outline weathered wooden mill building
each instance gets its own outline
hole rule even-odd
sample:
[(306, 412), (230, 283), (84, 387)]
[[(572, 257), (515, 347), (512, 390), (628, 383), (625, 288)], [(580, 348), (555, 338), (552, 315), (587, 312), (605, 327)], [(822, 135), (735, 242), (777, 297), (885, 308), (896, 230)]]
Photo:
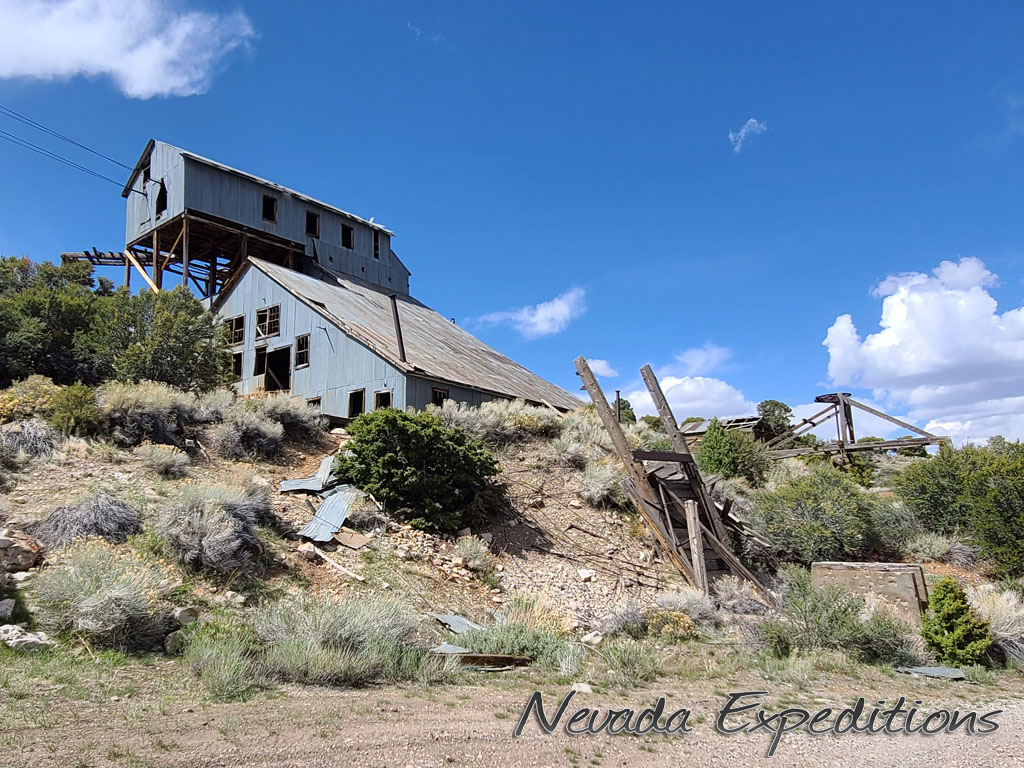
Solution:
[(98, 265), (124, 265), (126, 285), (135, 273), (153, 290), (168, 290), (181, 283), (208, 301), (230, 330), (239, 393), (283, 390), (317, 405), (330, 417), (349, 418), (379, 407), (421, 407), (449, 399), (476, 404), (495, 398), (517, 398), (567, 411), (582, 406), (582, 401), (505, 357), (409, 295), (409, 271), (391, 248), (393, 233), (379, 225), (290, 189), (161, 142), (150, 140), (121, 193), (126, 199), (126, 247), (123, 253), (80, 252), (63, 254), (64, 260), (83, 259)]

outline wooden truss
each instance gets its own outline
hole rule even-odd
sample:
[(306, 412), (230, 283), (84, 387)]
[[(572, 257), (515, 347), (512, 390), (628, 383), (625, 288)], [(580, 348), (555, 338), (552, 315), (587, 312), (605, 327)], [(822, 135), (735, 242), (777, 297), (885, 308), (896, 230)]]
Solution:
[[(837, 455), (844, 459), (847, 453), (874, 450), (889, 450), (919, 446), (951, 444), (949, 436), (938, 436), (852, 399), (849, 393), (831, 393), (817, 396), (814, 402), (827, 405), (824, 409), (798, 423), (766, 444), (771, 458), (777, 459), (810, 454)], [(880, 441), (856, 441), (853, 421), (854, 409), (858, 409), (908, 430), (919, 436)], [(835, 420), (838, 438), (835, 442), (820, 443), (814, 446), (803, 446), (795, 448), (785, 448), (797, 438), (806, 434), (831, 419)]]
[(193, 212), (187, 212), (160, 224), (150, 233), (128, 245), (123, 252), (99, 252), (95, 248), (90, 251), (62, 253), (62, 261), (87, 261), (96, 266), (124, 266), (124, 285), (130, 286), (133, 272), (139, 275), (153, 292), (173, 287), (175, 283), (165, 280), (169, 276), (176, 277), (182, 286), (189, 287), (202, 298), (212, 297), (231, 284), (250, 255), (294, 269), (296, 259), (305, 255), (305, 246), (265, 232), (253, 230)]
[(673, 452), (642, 451), (632, 449), (585, 358), (581, 356), (574, 361), (578, 373), (627, 473), (624, 488), (653, 535), (659, 549), (689, 583), (707, 593), (710, 581), (717, 575), (730, 572), (750, 581), (767, 600), (766, 590), (736, 556), (729, 543), (731, 533), (751, 535), (740, 520), (729, 513), (729, 505), (719, 506), (711, 497), (706, 484), (677, 426), (669, 405), (651, 368), (646, 365), (641, 372), (673, 446)]

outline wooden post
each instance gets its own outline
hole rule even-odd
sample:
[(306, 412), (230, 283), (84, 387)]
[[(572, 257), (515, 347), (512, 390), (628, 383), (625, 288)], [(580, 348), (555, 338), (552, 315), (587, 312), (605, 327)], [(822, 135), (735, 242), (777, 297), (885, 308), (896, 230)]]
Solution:
[(654, 404), (675, 452), (682, 454), (690, 454), (689, 447), (679, 429), (674, 416), (657, 379), (650, 365), (645, 365), (641, 370), (641, 375), (651, 395)]
[(131, 268), (132, 266), (129, 260), (126, 257), (125, 262), (125, 268), (124, 283), (125, 287), (130, 289)]
[(182, 259), (182, 286), (188, 288), (189, 270), (189, 252), (188, 217), (184, 216), (182, 226), (182, 240), (183, 244)]
[(671, 544), (668, 533), (662, 525), (657, 514), (652, 514), (651, 510), (659, 510), (659, 501), (649, 483), (641, 463), (634, 459), (628, 442), (585, 358), (581, 355), (574, 362), (576, 368), (599, 416), (612, 441), (615, 451), (623, 462), (639, 500), (637, 507), (654, 534), (660, 546), (679, 571), (693, 583), (692, 568)]
[(162, 270), (159, 255), (159, 240), (158, 229), (154, 229), (152, 236), (152, 256), (153, 282), (158, 291), (162, 287)]
[(708, 586), (704, 556), (703, 545), (697, 503), (691, 500), (686, 500), (683, 505), (686, 516), (690, 550), (696, 586), (707, 594)]

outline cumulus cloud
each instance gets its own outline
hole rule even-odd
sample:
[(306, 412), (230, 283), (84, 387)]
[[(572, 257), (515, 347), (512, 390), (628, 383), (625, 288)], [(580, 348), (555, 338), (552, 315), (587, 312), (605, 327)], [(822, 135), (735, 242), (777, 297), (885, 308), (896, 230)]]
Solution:
[(591, 369), (595, 375), (607, 378), (616, 377), (619, 375), (618, 371), (613, 368), (607, 360), (593, 358), (595, 359), (587, 359)]
[(730, 131), (728, 135), (734, 153), (740, 153), (752, 137), (762, 134), (767, 130), (766, 124), (753, 118), (749, 118), (736, 132)]
[(673, 373), (683, 376), (692, 376), (707, 375), (721, 368), (732, 356), (732, 350), (707, 342), (703, 346), (690, 348), (681, 353), (675, 355), (675, 363), (668, 366), (663, 370), (667, 373)]
[(489, 313), (477, 319), (477, 324), (482, 325), (509, 324), (526, 339), (533, 339), (562, 332), (573, 320), (585, 313), (585, 290), (578, 287), (573, 287), (555, 298), (541, 303), (512, 310)]
[[(690, 416), (715, 417), (729, 417), (756, 414), (756, 404), (747, 400), (740, 391), (723, 380), (702, 376), (662, 376), (659, 382), (673, 412), (680, 421)], [(629, 393), (627, 397), (637, 415), (655, 414), (656, 410), (648, 390), (644, 388)]]
[(207, 92), (216, 68), (226, 54), (256, 38), (250, 19), (240, 10), (226, 14), (183, 10), (168, 0), (0, 0), (0, 79), (27, 78), (46, 80), (64, 80), (76, 77), (109, 77), (126, 97), (145, 99), (157, 96), (187, 96)]
[(882, 300), (880, 329), (862, 338), (849, 314), (840, 315), (829, 329), (823, 343), (829, 354), (828, 375), (835, 385), (871, 388), (876, 399), (907, 408), (911, 418), (958, 437), (983, 438), (1000, 432), (1008, 437), (1024, 437), (1024, 397), (1024, 305), (1000, 312), (994, 297), (988, 291), (998, 280), (977, 257), (943, 262), (929, 274), (914, 272), (889, 276), (878, 285), (873, 294)]

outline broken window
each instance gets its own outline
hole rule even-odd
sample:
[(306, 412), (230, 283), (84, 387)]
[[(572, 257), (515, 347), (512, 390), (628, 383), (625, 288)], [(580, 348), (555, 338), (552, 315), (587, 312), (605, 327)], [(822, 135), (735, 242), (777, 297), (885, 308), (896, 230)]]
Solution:
[(305, 230), (307, 235), (315, 238), (319, 238), (320, 226), (320, 219), (319, 214), (311, 211), (306, 211), (306, 223)]
[(266, 347), (260, 347), (255, 350), (255, 357), (253, 373), (254, 376), (260, 376), (266, 374), (266, 361), (267, 351)]
[(309, 344), (310, 336), (308, 334), (295, 337), (295, 368), (305, 367), (309, 365)]
[(449, 398), (449, 390), (438, 388), (432, 388), (432, 404), (439, 407), (442, 407), (444, 402)]
[(270, 307), (258, 310), (256, 314), (256, 338), (260, 339), (278, 335), (280, 331), (280, 305), (275, 305)]
[(232, 374), (235, 381), (241, 381), (243, 369), (243, 352), (235, 352), (232, 357)]
[(361, 415), (365, 409), (365, 390), (361, 389), (349, 393), (348, 418), (355, 418)]
[(156, 215), (159, 216), (167, 212), (168, 203), (167, 190), (163, 182), (161, 182), (157, 196), (156, 203)]
[(245, 317), (241, 315), (229, 319), (225, 321), (228, 328), (229, 340), (229, 344), (233, 346), (244, 343)]
[(348, 249), (354, 249), (354, 231), (353, 227), (343, 224), (342, 225), (341, 229), (342, 233), (342, 247)]
[(275, 197), (268, 195), (264, 195), (262, 199), (262, 216), (263, 220), (273, 223), (277, 223), (277, 200)]
[(379, 259), (380, 255), (380, 233), (375, 230), (373, 234), (373, 251), (374, 259)]
[(375, 410), (390, 408), (392, 404), (392, 392), (390, 391), (379, 391), (375, 393), (374, 404)]

